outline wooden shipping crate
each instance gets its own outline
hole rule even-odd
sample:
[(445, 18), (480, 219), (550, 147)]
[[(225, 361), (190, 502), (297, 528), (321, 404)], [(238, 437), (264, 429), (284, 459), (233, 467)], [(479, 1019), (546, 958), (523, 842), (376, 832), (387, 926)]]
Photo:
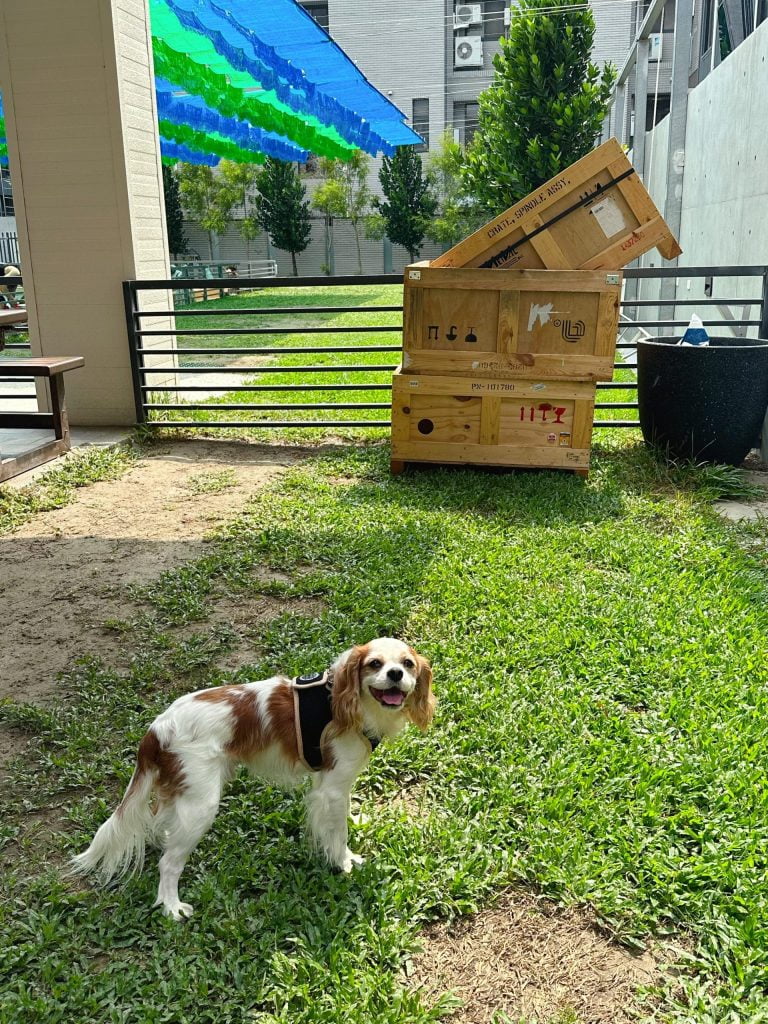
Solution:
[(404, 304), (403, 367), (408, 373), (476, 375), (480, 377), (523, 377), (610, 380), (613, 375), (622, 276), (620, 272), (483, 270), (437, 269), (425, 263), (409, 266), (405, 271)]
[(682, 251), (616, 139), (612, 138), (433, 261), (433, 267), (488, 268), (617, 270), (655, 246), (666, 260), (674, 259)]
[(406, 461), (518, 467), (563, 468), (585, 475), (589, 467), (596, 384), (584, 381), (540, 380), (529, 379), (507, 380), (414, 375), (398, 369), (393, 378), (392, 435), (392, 472), (401, 472)]

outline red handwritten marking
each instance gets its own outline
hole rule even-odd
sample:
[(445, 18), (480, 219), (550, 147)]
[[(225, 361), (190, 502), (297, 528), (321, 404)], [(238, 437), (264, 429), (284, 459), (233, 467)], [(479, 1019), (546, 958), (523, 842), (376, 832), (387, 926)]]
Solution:
[(621, 250), (626, 250), (632, 247), (641, 241), (640, 236), (633, 234), (629, 239), (620, 246)]

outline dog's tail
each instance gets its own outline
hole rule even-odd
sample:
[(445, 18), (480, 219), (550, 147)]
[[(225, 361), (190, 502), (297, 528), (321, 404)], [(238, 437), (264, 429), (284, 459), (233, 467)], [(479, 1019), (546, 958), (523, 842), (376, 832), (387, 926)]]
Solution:
[(161, 750), (157, 735), (151, 728), (143, 739), (138, 752), (137, 765), (122, 800), (110, 818), (99, 827), (88, 849), (71, 859), (71, 874), (95, 874), (98, 880), (103, 884), (130, 871), (139, 872), (143, 866), (146, 842), (153, 836), (154, 815), (151, 804), (152, 794), (163, 766), (161, 759), (169, 757), (168, 753)]

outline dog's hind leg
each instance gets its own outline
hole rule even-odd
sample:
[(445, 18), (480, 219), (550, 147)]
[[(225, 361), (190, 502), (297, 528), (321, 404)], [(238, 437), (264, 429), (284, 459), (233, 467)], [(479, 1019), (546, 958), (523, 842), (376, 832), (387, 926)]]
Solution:
[(219, 805), (226, 772), (218, 765), (209, 765), (204, 776), (200, 774), (193, 788), (188, 789), (163, 808), (159, 814), (157, 837), (164, 851), (158, 864), (160, 877), (157, 897), (154, 906), (162, 906), (164, 913), (176, 920), (191, 916), (193, 910), (192, 905), (179, 901), (178, 883), (189, 856), (214, 821)]

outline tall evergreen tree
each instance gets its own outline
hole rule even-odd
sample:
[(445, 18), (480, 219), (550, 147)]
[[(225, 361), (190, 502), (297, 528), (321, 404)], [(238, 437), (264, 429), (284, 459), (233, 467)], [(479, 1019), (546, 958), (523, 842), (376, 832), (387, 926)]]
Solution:
[(464, 193), (492, 216), (497, 215), (594, 148), (607, 112), (607, 104), (616, 73), (610, 64), (601, 71), (591, 60), (595, 26), (592, 11), (581, 0), (523, 0), (513, 9), (509, 36), (500, 40), (501, 50), (494, 59), (495, 77), (491, 85), (479, 98), (479, 126), (467, 152), (462, 174)]
[(298, 276), (296, 254), (307, 249), (311, 236), (311, 222), (306, 191), (291, 163), (268, 157), (261, 172), (257, 176), (257, 188), (256, 207), (258, 220), (276, 247), (291, 254), (294, 276)]
[(379, 175), (385, 200), (375, 199), (375, 205), (385, 222), (386, 235), (393, 243), (403, 245), (408, 251), (412, 262), (419, 258), (421, 245), (426, 234), (428, 225), (437, 208), (437, 201), (432, 192), (430, 183), (424, 172), (420, 158), (412, 147), (400, 146), (393, 157), (384, 156)]
[(171, 255), (182, 255), (187, 252), (188, 240), (183, 228), (183, 212), (181, 204), (178, 181), (171, 166), (163, 165), (162, 170), (169, 251)]
[(427, 171), (439, 200), (439, 207), (435, 217), (427, 227), (427, 238), (446, 247), (453, 246), (482, 225), (486, 217), (476, 204), (472, 202), (462, 189), (461, 173), (464, 162), (464, 150), (454, 139), (452, 131), (446, 131), (437, 147), (428, 158)]

